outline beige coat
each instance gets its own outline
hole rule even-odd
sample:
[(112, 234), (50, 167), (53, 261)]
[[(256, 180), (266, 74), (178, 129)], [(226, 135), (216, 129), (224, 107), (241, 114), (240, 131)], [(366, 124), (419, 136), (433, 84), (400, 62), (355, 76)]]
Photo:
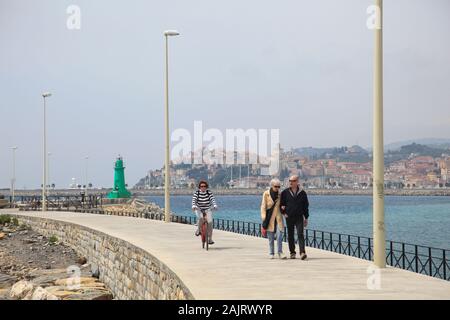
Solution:
[[(279, 229), (279, 230), (284, 231), (283, 217), (281, 213), (280, 206), (280, 200), (281, 194), (279, 193), (276, 205), (275, 205), (267, 231), (274, 232), (275, 217), (277, 220), (277, 225)], [(270, 189), (264, 192), (262, 197), (261, 208), (261, 217), (262, 221), (264, 221), (266, 216), (266, 210), (271, 208), (273, 206), (274, 202), (271, 197), (270, 194)]]

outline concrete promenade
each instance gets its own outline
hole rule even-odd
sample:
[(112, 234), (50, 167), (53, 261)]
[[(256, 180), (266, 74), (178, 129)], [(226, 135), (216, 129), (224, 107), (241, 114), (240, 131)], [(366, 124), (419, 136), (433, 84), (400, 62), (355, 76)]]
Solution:
[[(151, 253), (176, 273), (197, 299), (450, 299), (450, 282), (391, 267), (381, 270), (381, 290), (368, 290), (367, 282), (370, 275), (367, 269), (373, 264), (368, 261), (317, 249), (307, 248), (308, 257), (306, 261), (296, 260), (269, 260), (268, 255), (268, 240), (228, 232), (214, 230), (214, 244), (208, 252), (202, 249), (200, 239), (194, 236), (194, 226), (129, 217), (67, 212), (25, 212), (9, 209), (0, 210), (0, 214), (8, 214), (40, 217), (73, 223), (92, 229), (100, 231), (129, 242)], [(284, 244), (284, 249), (287, 254), (287, 244)]]

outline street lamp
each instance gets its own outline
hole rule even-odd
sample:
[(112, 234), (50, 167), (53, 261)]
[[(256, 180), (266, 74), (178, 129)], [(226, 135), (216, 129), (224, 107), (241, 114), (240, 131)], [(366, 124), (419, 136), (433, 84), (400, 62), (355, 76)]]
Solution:
[(85, 156), (85, 161), (86, 159), (85, 164), (85, 194), (87, 197), (88, 187), (88, 162), (89, 156)]
[(383, 25), (382, 0), (375, 0), (375, 4), (378, 10), (379, 17), (378, 18), (379, 24), (374, 30), (374, 59), (373, 63), (374, 67), (373, 84), (373, 220), (374, 254), (374, 263), (378, 268), (386, 268), (386, 251), (385, 234), (384, 211), (384, 159), (383, 124), (383, 42), (382, 31)]
[(46, 190), (47, 194), (47, 198), (49, 196), (50, 188), (51, 188), (50, 171), (50, 157), (52, 154), (51, 152), (47, 152), (47, 186), (48, 188)]
[(46, 194), (47, 172), (46, 174), (47, 168), (47, 161), (46, 140), (46, 98), (50, 97), (52, 95), (50, 92), (46, 92), (42, 94), (42, 95), (44, 103), (43, 106), (44, 106), (43, 115), (43, 168), (42, 199), (42, 211), (46, 211)]
[(164, 32), (165, 40), (165, 141), (165, 202), (165, 221), (170, 223), (170, 197), (169, 193), (170, 183), (170, 169), (169, 164), (170, 160), (169, 151), (170, 146), (169, 135), (169, 106), (168, 85), (169, 81), (168, 80), (168, 40), (169, 36), (178, 36), (179, 32), (175, 30), (168, 30)]
[(11, 192), (12, 196), (11, 203), (12, 207), (15, 207), (15, 183), (16, 179), (15, 168), (15, 153), (18, 148), (17, 146), (12, 146), (14, 147), (11, 147), (13, 155), (13, 169), (11, 183)]

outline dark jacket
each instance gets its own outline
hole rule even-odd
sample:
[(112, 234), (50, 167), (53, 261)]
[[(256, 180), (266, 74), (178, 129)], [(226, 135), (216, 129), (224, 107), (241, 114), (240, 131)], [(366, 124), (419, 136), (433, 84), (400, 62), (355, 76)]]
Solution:
[(280, 206), (286, 206), (285, 211), (282, 213), (288, 215), (288, 219), (296, 220), (302, 218), (308, 219), (309, 215), (309, 204), (306, 192), (303, 190), (298, 190), (297, 194), (293, 194), (290, 190), (290, 188), (286, 188), (281, 194)]

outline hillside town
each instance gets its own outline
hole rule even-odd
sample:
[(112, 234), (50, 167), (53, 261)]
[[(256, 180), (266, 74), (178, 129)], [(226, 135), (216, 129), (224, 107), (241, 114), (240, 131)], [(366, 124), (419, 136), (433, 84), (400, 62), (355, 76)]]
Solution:
[[(286, 185), (289, 176), (295, 174), (299, 175), (305, 188), (314, 189), (366, 189), (372, 187), (372, 161), (370, 152), (358, 146), (352, 146), (314, 152), (305, 152), (305, 150), (293, 149), (286, 151), (280, 148), (280, 163), (277, 177)], [(413, 144), (408, 146), (403, 146), (398, 151), (387, 152), (385, 156), (385, 188), (390, 189), (425, 189), (450, 188), (450, 149), (439, 149)], [(216, 164), (209, 165), (203, 164), (172, 164), (170, 171), (172, 188), (178, 189), (189, 188), (194, 188), (200, 179), (207, 179), (215, 188), (265, 188), (274, 176), (262, 174), (264, 165), (256, 164), (236, 164), (232, 165)], [(141, 179), (135, 187), (137, 189), (155, 189), (162, 188), (164, 184), (164, 169), (149, 170), (145, 177)]]

